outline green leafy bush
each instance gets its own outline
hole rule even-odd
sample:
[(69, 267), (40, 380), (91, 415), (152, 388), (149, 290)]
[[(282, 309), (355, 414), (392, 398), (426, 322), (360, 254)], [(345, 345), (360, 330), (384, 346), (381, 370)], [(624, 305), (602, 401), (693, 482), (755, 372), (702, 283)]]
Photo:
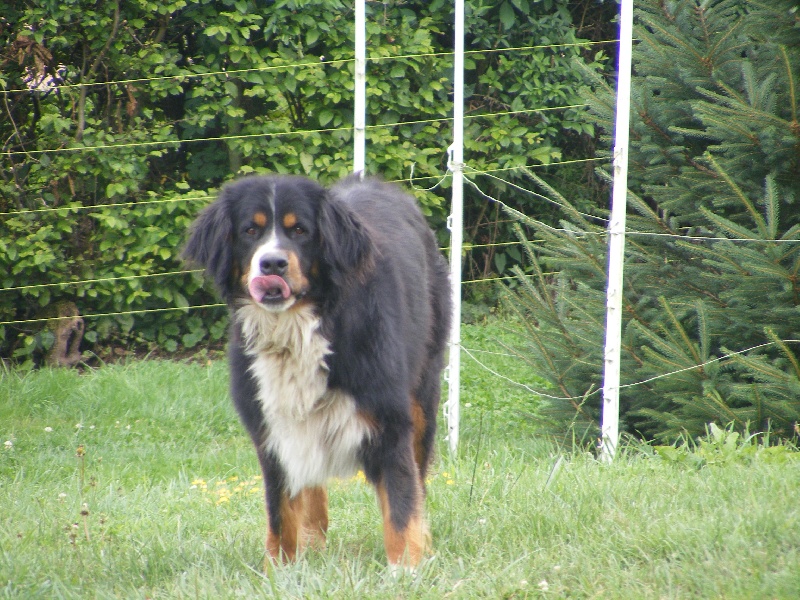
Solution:
[[(227, 179), (240, 174), (271, 172), (305, 174), (327, 183), (349, 173), (352, 165), (353, 55), (353, 11), (349, 3), (276, 0), (267, 8), (255, 0), (89, 1), (5, 3), (0, 19), (3, 168), (0, 180), (0, 260), (0, 356), (26, 360), (47, 348), (37, 320), (43, 308), (56, 299), (74, 301), (87, 318), (86, 349), (135, 344), (173, 352), (220, 339), (226, 312), (218, 308), (187, 310), (216, 302), (197, 275), (183, 272), (178, 256), (188, 224)], [(541, 113), (523, 111), (578, 103), (577, 83), (582, 77), (569, 62), (582, 54), (565, 1), (534, 3), (517, 0), (496, 6), (478, 0), (469, 4), (468, 23), (471, 50), (468, 66), (469, 91), (468, 161), (479, 170), (558, 161), (574, 133), (591, 133), (591, 125), (578, 108)], [(452, 6), (442, 0), (429, 3), (404, 2), (368, 3), (368, 170), (392, 181), (414, 178), (429, 187), (445, 174), (450, 133), (452, 62)], [(414, 190), (432, 224), (442, 232), (448, 204), (447, 181), (435, 191)], [(498, 49), (529, 45), (531, 40), (572, 44), (562, 47), (499, 53)], [(479, 222), (486, 210), (482, 197), (468, 197), (468, 218)], [(504, 270), (516, 257), (509, 251), (501, 258), (480, 259), (491, 269)]]

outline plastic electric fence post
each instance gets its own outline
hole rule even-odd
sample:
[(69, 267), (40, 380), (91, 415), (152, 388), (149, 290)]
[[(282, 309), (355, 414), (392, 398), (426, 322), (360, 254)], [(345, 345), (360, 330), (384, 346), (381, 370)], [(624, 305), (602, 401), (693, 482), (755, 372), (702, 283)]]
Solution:
[(460, 330), (461, 306), (461, 285), (463, 226), (463, 134), (464, 42), (464, 0), (455, 0), (455, 11), (454, 80), (453, 142), (451, 147), (448, 167), (453, 174), (452, 211), (447, 223), (451, 233), (450, 270), (453, 308), (449, 355), (449, 363), (446, 373), (448, 385), (448, 399), (444, 407), (447, 421), (449, 446), (452, 454), (456, 453), (459, 436), (460, 400), (460, 363), (461, 353)]
[(606, 336), (604, 354), (604, 367), (601, 456), (604, 461), (609, 462), (615, 457), (619, 436), (619, 400), (623, 282), (626, 212), (630, 100), (632, 44), (633, 0), (623, 0), (621, 6), (620, 37), (614, 155), (613, 165), (614, 169), (611, 216), (608, 229), (609, 233)]
[(353, 169), (354, 173), (359, 173), (363, 178), (365, 167), (365, 148), (366, 142), (365, 133), (366, 111), (366, 51), (365, 0), (357, 0), (355, 7), (355, 65), (354, 98), (354, 156)]

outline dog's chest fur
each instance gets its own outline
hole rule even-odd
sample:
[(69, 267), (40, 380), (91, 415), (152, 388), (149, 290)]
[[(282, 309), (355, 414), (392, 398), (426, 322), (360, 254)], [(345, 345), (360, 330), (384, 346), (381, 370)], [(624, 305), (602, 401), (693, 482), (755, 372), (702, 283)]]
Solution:
[(320, 321), (309, 306), (294, 310), (273, 313), (251, 304), (239, 308), (236, 317), (240, 323), (247, 354), (254, 358), (250, 370), (258, 384), (258, 398), (267, 428), (266, 447), (277, 456), (286, 473), (287, 492), (293, 497), (305, 487), (322, 484), (330, 477), (350, 477), (359, 467), (358, 450), (371, 432), (365, 420), (359, 416), (354, 399), (343, 391), (328, 389), (328, 372), (324, 357), (330, 353), (329, 343), (319, 331)]

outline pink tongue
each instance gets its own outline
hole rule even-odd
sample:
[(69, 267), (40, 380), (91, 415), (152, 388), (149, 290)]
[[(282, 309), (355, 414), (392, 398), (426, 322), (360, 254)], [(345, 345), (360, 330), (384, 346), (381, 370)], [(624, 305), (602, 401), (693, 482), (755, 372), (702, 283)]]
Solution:
[(283, 278), (277, 275), (268, 275), (264, 276), (258, 276), (250, 280), (248, 288), (252, 298), (258, 302), (263, 302), (265, 298), (272, 300), (279, 298), (286, 300), (290, 297), (291, 291), (288, 285)]

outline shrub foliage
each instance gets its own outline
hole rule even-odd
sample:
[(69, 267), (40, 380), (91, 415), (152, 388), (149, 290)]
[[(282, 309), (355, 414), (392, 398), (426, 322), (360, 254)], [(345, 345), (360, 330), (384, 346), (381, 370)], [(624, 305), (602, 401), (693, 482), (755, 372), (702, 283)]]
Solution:
[[(57, 299), (74, 301), (87, 317), (87, 347), (136, 341), (170, 351), (219, 339), (224, 325), (224, 309), (164, 311), (169, 308), (214, 304), (197, 275), (183, 272), (177, 257), (190, 218), (214, 196), (220, 184), (236, 175), (260, 172), (304, 173), (326, 182), (349, 173), (352, 165), (353, 47), (353, 8), (342, 2), (228, 0), (36, 1), (3, 3), (0, 12), (0, 135), (3, 166), (0, 191), (0, 313), (0, 356), (27, 360), (49, 343), (35, 320), (49, 303)], [(535, 113), (530, 110), (580, 104), (577, 88), (583, 77), (570, 62), (586, 51), (577, 39), (566, 0), (486, 2), (468, 2), (469, 49), (487, 51), (468, 55), (468, 161), (480, 170), (557, 162), (592, 126), (580, 107)], [(445, 173), (450, 135), (452, 57), (444, 54), (452, 49), (452, 7), (448, 1), (368, 3), (368, 170), (391, 180), (419, 178), (420, 187), (430, 187)], [(433, 224), (442, 229), (447, 202), (441, 188), (431, 192), (416, 191)], [(566, 44), (562, 47), (503, 52), (507, 47), (530, 46), (532, 42)], [(477, 222), (485, 212), (477, 196), (467, 206)], [(599, 70), (601, 57), (587, 54), (590, 70)]]

